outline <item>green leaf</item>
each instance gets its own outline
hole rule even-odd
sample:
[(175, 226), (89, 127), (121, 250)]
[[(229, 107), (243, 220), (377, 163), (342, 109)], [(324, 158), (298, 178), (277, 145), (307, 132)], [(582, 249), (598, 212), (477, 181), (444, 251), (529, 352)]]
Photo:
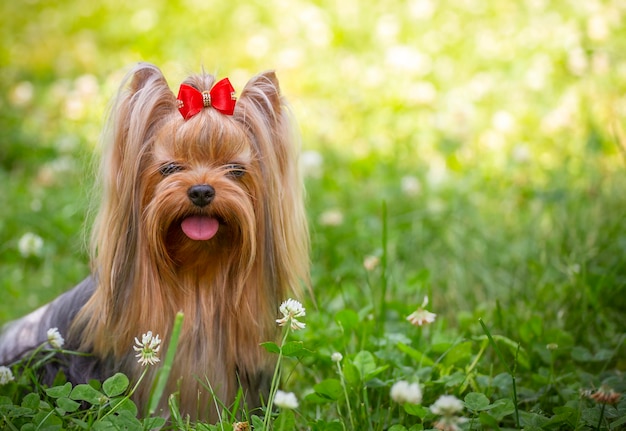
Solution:
[(492, 430), (499, 431), (500, 429), (498, 423), (498, 421), (493, 417), (484, 411), (479, 413), (479, 420), (481, 424), (485, 426), (485, 428), (490, 429), (494, 429)]
[(275, 422), (273, 429), (277, 430), (288, 431), (295, 429), (295, 416), (293, 411), (289, 409), (281, 409), (281, 410)]
[(307, 404), (315, 404), (319, 405), (334, 402), (334, 400), (330, 399), (315, 392), (314, 392), (307, 394), (304, 398)]
[(109, 397), (113, 397), (121, 394), (126, 391), (129, 385), (129, 380), (126, 375), (120, 373), (116, 373), (115, 375), (105, 380), (103, 384), (102, 388), (105, 394)]
[(373, 372), (376, 368), (375, 358), (371, 352), (367, 351), (359, 351), (352, 361), (352, 362), (358, 371), (361, 381), (365, 381), (368, 375)]
[(338, 400), (342, 396), (343, 392), (343, 388), (339, 380), (335, 379), (326, 379), (319, 383), (314, 386), (315, 392), (321, 396), (331, 400)]
[(33, 421), (38, 424), (37, 430), (60, 430), (63, 422), (62, 419), (58, 416), (49, 411), (40, 411), (34, 416)]
[(360, 381), (359, 371), (355, 365), (349, 360), (344, 362), (343, 369), (344, 377), (347, 383), (352, 386), (357, 385)]
[(522, 411), (520, 411), (520, 422), (522, 426), (535, 427), (540, 428), (548, 422), (548, 418), (539, 414)]
[(374, 378), (376, 376), (380, 374), (384, 371), (389, 368), (389, 365), (384, 365), (379, 367), (378, 367), (373, 370), (369, 372), (364, 376), (364, 381), (368, 382)]
[(23, 399), (21, 405), (22, 407), (34, 410), (37, 410), (39, 406), (40, 400), (40, 396), (36, 393), (28, 393)]
[(250, 419), (251, 421), (252, 429), (257, 430), (262, 430), (264, 426), (264, 424), (263, 419), (256, 415), (252, 415)]
[(138, 411), (137, 407), (134, 402), (127, 397), (121, 396), (116, 398), (111, 399), (110, 403), (112, 409), (119, 410), (123, 410), (131, 412), (133, 415), (137, 415)]
[(407, 431), (407, 428), (404, 426), (400, 424), (394, 424), (396, 425), (392, 425), (388, 430), (389, 431)]
[(302, 356), (306, 349), (304, 349), (302, 341), (292, 341), (284, 344), (282, 348), (282, 352), (283, 356), (288, 357), (294, 357), (298, 358)]
[(68, 397), (72, 389), (72, 384), (68, 382), (65, 385), (52, 387), (45, 390), (46, 394), (52, 398), (55, 398)]
[(135, 414), (127, 410), (121, 410), (115, 415), (111, 415), (107, 417), (110, 422), (115, 425), (116, 430), (139, 431), (143, 430), (141, 423)]
[(107, 402), (108, 398), (102, 393), (91, 386), (87, 384), (82, 384), (75, 386), (70, 395), (70, 398), (76, 401), (85, 401), (93, 405), (101, 405)]
[(475, 392), (471, 392), (466, 395), (464, 400), (467, 408), (476, 411), (480, 411), (488, 409), (490, 404), (489, 400), (484, 394)]
[(405, 403), (403, 406), (404, 411), (408, 414), (412, 416), (416, 416), (423, 420), (429, 412), (429, 409), (423, 406), (424, 405), (417, 404)]
[(513, 414), (515, 412), (515, 408), (514, 404), (512, 400), (508, 398), (504, 398), (495, 401), (494, 403), (490, 405), (489, 410), (490, 414), (496, 418), (499, 421), (506, 416)]
[(147, 418), (143, 419), (143, 429), (147, 430), (160, 429), (165, 426), (167, 422), (165, 418), (159, 417), (149, 417), (151, 418)]
[(452, 365), (457, 364), (463, 362), (468, 362), (472, 355), (472, 350), (473, 342), (467, 341), (455, 345), (448, 350), (445, 355), (444, 360), (444, 364), (448, 365)]
[(66, 397), (61, 397), (56, 400), (56, 403), (58, 407), (62, 409), (66, 412), (70, 412), (70, 413), (74, 412), (78, 410), (81, 404), (77, 402)]
[(260, 344), (267, 352), (276, 354), (280, 353), (280, 348), (276, 343), (272, 342), (265, 342)]
[(431, 366), (435, 363), (431, 359), (421, 352), (403, 343), (398, 343), (397, 346), (399, 350), (405, 353), (415, 360), (416, 363), (421, 366)]

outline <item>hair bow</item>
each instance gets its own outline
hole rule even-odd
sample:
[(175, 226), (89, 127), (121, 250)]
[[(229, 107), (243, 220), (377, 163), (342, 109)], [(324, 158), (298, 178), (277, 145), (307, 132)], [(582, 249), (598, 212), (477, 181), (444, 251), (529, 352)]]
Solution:
[(177, 98), (178, 104), (178, 108), (184, 119), (187, 120), (195, 115), (205, 107), (211, 107), (226, 115), (233, 115), (236, 102), (235, 91), (228, 78), (224, 78), (215, 84), (211, 90), (200, 92), (195, 88), (185, 84), (181, 84)]

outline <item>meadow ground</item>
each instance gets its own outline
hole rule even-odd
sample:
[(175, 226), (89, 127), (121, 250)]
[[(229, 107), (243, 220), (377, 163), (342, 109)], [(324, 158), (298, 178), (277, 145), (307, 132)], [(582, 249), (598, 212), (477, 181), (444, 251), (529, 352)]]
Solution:
[[(618, 0), (579, 2), (431, 1), (270, 1), (246, 3), (209, 1), (89, 2), (85, 1), (3, 2), (0, 6), (0, 257), (0, 323), (19, 317), (77, 283), (88, 273), (85, 239), (97, 193), (93, 188), (94, 157), (107, 105), (129, 65), (144, 60), (160, 65), (174, 90), (186, 75), (203, 67), (241, 88), (250, 76), (264, 69), (276, 69), (300, 126), (311, 238), (313, 298), (304, 297), (306, 328), (289, 334), (287, 348), (282, 349), (282, 379), (276, 388), (296, 396), (298, 407), (286, 402), (266, 428), (327, 430), (512, 429), (626, 429), (626, 345), (626, 97), (626, 5)], [(0, 386), (0, 426), (10, 429), (108, 428), (116, 425), (140, 429), (160, 423), (134, 419), (132, 407), (114, 404), (130, 385), (117, 375), (95, 398), (65, 386), (46, 391), (23, 380)], [(231, 429), (236, 417), (262, 428), (262, 412), (242, 413), (236, 409), (218, 425), (176, 423), (191, 429)], [(416, 326), (406, 319), (415, 312), (435, 320)], [(78, 399), (93, 406), (83, 411), (72, 408)]]

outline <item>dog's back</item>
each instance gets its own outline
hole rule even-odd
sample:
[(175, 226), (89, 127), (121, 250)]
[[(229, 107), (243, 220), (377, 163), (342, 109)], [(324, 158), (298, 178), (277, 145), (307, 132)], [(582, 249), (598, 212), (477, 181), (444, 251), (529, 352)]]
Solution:
[[(68, 337), (69, 329), (76, 314), (93, 294), (96, 284), (90, 276), (75, 287), (44, 306), (21, 318), (6, 324), (0, 333), (0, 364), (9, 365), (21, 359), (26, 358), (38, 348), (48, 341), (47, 333), (49, 329), (56, 328), (66, 341), (63, 348), (67, 350), (75, 350), (78, 346), (76, 342)], [(49, 361), (40, 372), (44, 381), (49, 382), (55, 377), (58, 371), (62, 370), (70, 381), (77, 382), (86, 382), (93, 378), (101, 378), (102, 371), (97, 359), (91, 356), (59, 355), (55, 361)]]

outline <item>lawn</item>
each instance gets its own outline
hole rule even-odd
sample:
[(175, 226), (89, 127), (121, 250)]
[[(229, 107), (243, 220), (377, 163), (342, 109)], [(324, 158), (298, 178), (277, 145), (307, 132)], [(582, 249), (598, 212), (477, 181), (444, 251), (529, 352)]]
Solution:
[[(93, 186), (99, 138), (108, 103), (131, 64), (145, 60), (159, 65), (174, 90), (184, 77), (203, 68), (221, 77), (228, 76), (238, 90), (256, 72), (274, 68), (299, 124), (310, 231), (313, 296), (303, 297), (306, 328), (289, 334), (288, 349), (281, 350), (282, 379), (277, 389), (295, 395), (298, 406), (285, 404), (272, 419), (272, 429), (344, 430), (497, 429), (601, 430), (626, 429), (626, 227), (626, 4), (618, 0), (579, 2), (461, 0), (317, 1), (220, 2), (215, 0), (103, 2), (36, 0), (0, 4), (0, 222), (0, 324), (22, 315), (69, 289), (88, 274), (87, 237), (98, 195)], [(74, 413), (55, 404), (68, 395), (60, 390), (23, 397), (0, 385), (0, 428), (15, 423), (30, 429), (60, 426), (81, 430), (80, 422), (106, 428), (113, 416), (141, 429), (158, 423), (146, 418), (142, 424), (117, 410), (104, 418), (88, 415), (114, 408), (105, 403)], [(183, 425), (200, 429), (231, 429), (238, 411), (218, 424)], [(435, 321), (415, 325), (406, 319), (416, 311), (436, 313)], [(111, 387), (132, 388), (117, 377), (103, 391), (109, 403), (114, 397)], [(260, 430), (264, 415), (245, 417)], [(444, 401), (459, 408), (453, 414), (440, 407)]]

